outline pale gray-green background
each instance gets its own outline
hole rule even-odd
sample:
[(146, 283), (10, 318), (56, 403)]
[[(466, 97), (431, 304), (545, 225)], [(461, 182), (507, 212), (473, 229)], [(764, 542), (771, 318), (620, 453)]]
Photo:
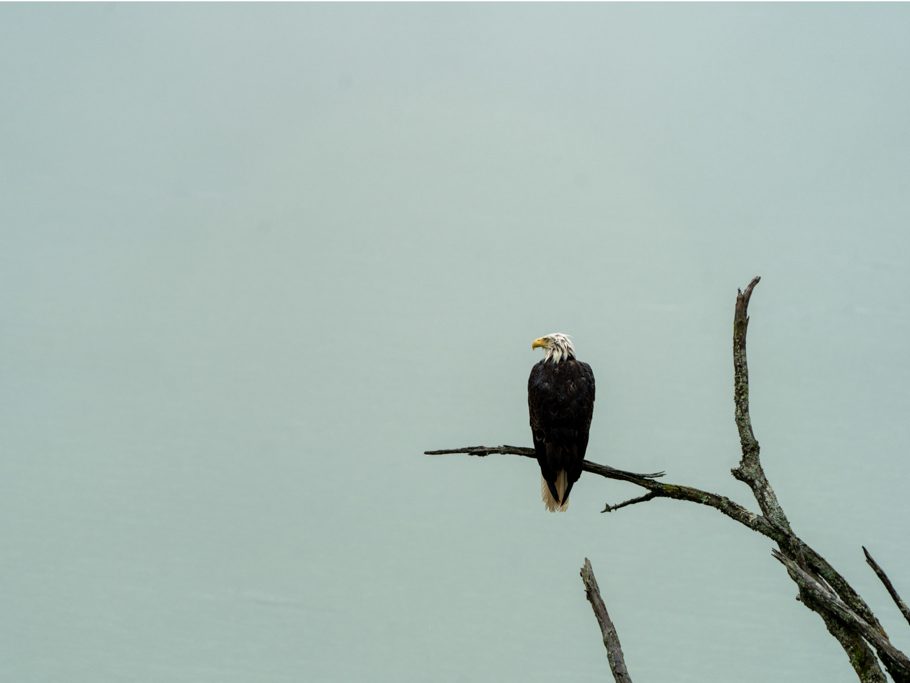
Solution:
[(635, 495), (635, 488), (584, 476), (565, 515), (544, 513), (535, 463), (515, 457), (426, 459), (421, 450), (481, 443), (529, 444), (525, 397), (533, 337), (556, 330), (570, 332), (600, 381), (589, 457), (627, 469), (667, 469), (669, 480), (709, 488), (748, 503), (748, 490), (727, 474), (739, 454), (731, 401), (730, 332), (735, 289), (759, 273), (749, 337), (754, 421), (768, 471), (794, 526), (863, 591), (901, 648), (910, 646), (908, 629), (861, 558), (860, 543), (870, 547), (906, 596), (910, 593), (908, 467), (910, 131), (910, 6), (657, 5), (9, 6), (0, 7), (0, 539), (0, 678), (10, 681), (160, 682), (383, 681), (603, 681), (609, 676), (600, 639), (577, 574), (584, 556), (592, 558), (637, 681), (852, 681), (847, 659), (813, 614), (801, 607), (768, 542), (706, 508), (661, 501), (601, 516), (602, 504)]

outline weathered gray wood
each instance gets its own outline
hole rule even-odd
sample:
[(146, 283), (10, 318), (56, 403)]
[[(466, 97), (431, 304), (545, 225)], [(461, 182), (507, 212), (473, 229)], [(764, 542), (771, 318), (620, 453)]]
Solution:
[[(894, 680), (898, 683), (910, 683), (910, 658), (891, 644), (890, 640), (877, 629), (858, 616), (831, 588), (823, 584), (814, 576), (803, 568), (795, 561), (776, 550), (772, 550), (772, 555), (784, 565), (794, 582), (811, 597), (814, 611), (827, 612), (853, 628), (868, 642), (873, 646)], [(861, 680), (866, 680), (861, 675)]]
[[(757, 514), (724, 496), (692, 487), (657, 481), (664, 473), (637, 474), (586, 461), (582, 464), (585, 472), (632, 483), (646, 489), (648, 493), (613, 506), (606, 504), (603, 513), (660, 498), (667, 498), (701, 504), (715, 509), (746, 527), (767, 537), (779, 546), (774, 555), (786, 566), (791, 579), (797, 584), (800, 602), (820, 616), (830, 634), (840, 643), (861, 683), (886, 683), (886, 678), (879, 663), (879, 657), (897, 683), (910, 683), (910, 659), (890, 643), (887, 633), (868, 605), (843, 576), (839, 573), (816, 551), (795, 534), (762, 467), (759, 444), (753, 430), (749, 405), (749, 383), (746, 343), (749, 319), (748, 308), (752, 293), (760, 278), (756, 277), (737, 295), (733, 331), (734, 389), (734, 412), (741, 445), (741, 461), (730, 473), (749, 486), (762, 514)], [(532, 448), (510, 446), (475, 446), (427, 452), (427, 456), (457, 453), (471, 455), (509, 454), (535, 458)], [(868, 560), (909, 622), (910, 611), (897, 594), (887, 577), (864, 548)]]
[(738, 291), (734, 315), (733, 341), (735, 421), (740, 435), (742, 457), (738, 466), (731, 471), (735, 478), (749, 485), (765, 517), (775, 525), (789, 531), (791, 526), (779, 502), (764, 473), (759, 456), (760, 448), (752, 427), (749, 405), (749, 382), (746, 343), (749, 319), (748, 314), (748, 305), (754, 288), (760, 281), (760, 277), (755, 277), (742, 291)]
[(878, 564), (864, 546), (862, 548), (867, 562), (882, 582), (891, 597), (906, 620), (910, 625), (910, 607), (903, 601), (885, 572)]
[(584, 584), (587, 598), (591, 604), (593, 611), (601, 630), (604, 645), (606, 649), (608, 661), (616, 683), (633, 683), (625, 664), (622, 648), (617, 632), (600, 593), (598, 584), (594, 575), (592, 566), (588, 558), (585, 558), (580, 574)]

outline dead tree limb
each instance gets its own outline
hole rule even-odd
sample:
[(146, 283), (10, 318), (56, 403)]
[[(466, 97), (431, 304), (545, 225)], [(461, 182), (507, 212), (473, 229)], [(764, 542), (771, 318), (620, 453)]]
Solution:
[(738, 466), (731, 471), (734, 477), (750, 486), (762, 512), (766, 518), (777, 526), (790, 532), (790, 525), (766, 477), (760, 461), (760, 448), (752, 427), (749, 405), (749, 380), (746, 347), (746, 342), (749, 319), (748, 314), (748, 305), (754, 288), (760, 281), (760, 277), (755, 277), (742, 291), (738, 291), (734, 315), (733, 349), (734, 371), (734, 392), (735, 420), (740, 437), (742, 457)]
[(910, 609), (897, 592), (887, 575), (874, 559), (864, 545), (862, 548), (867, 562), (881, 581), (906, 620), (910, 625)]
[[(754, 287), (760, 282), (760, 277), (756, 277), (742, 290), (738, 291), (734, 310), (733, 343), (735, 420), (740, 437), (742, 458), (738, 466), (731, 471), (734, 477), (749, 486), (766, 520), (784, 533), (782, 538), (775, 539), (781, 552), (788, 555), (787, 559), (797, 563), (801, 571), (808, 573), (814, 570), (806, 554), (814, 556), (816, 567), (823, 567), (831, 579), (831, 585), (844, 602), (866, 617), (865, 623), (887, 640), (884, 630), (866, 604), (843, 577), (832, 569), (824, 559), (799, 539), (794, 533), (761, 464), (759, 443), (754, 434), (749, 407), (749, 378), (746, 345), (749, 320), (748, 307)], [(827, 609), (825, 603), (791, 572), (790, 576), (797, 584), (802, 603), (817, 613), (823, 621), (827, 629), (841, 644), (860, 681), (876, 682), (886, 680), (863, 632), (848, 622), (844, 623), (842, 616)], [(881, 658), (883, 651), (876, 648)]]
[(910, 679), (910, 658), (891, 644), (890, 640), (876, 628), (869, 624), (859, 616), (842, 601), (835, 591), (818, 581), (816, 577), (804, 569), (795, 561), (776, 550), (772, 550), (772, 555), (786, 567), (791, 578), (799, 585), (800, 589), (810, 596), (814, 604), (812, 608), (817, 611), (822, 610), (857, 630), (867, 642), (873, 645), (889, 672), (896, 681)]
[(648, 501), (658, 496), (655, 492), (650, 492), (641, 496), (629, 499), (616, 505), (612, 505), (606, 504), (604, 509), (600, 512), (611, 512), (627, 506)]
[[(656, 481), (657, 477), (664, 476), (663, 472), (648, 474), (637, 474), (584, 460), (583, 471), (610, 479), (620, 480), (635, 484), (650, 491), (653, 495), (648, 500), (655, 498), (667, 498), (691, 502), (712, 507), (749, 528), (762, 534), (773, 540), (783, 540), (786, 532), (776, 528), (765, 517), (756, 514), (726, 497), (692, 487)], [(492, 454), (505, 454), (535, 458), (534, 448), (503, 446), (490, 447), (484, 446), (475, 446), (428, 451), (424, 451), (425, 455), (463, 454), (483, 457)], [(612, 507), (607, 505), (604, 511), (611, 511), (623, 506)]]
[(591, 604), (595, 616), (600, 627), (607, 654), (608, 661), (616, 683), (633, 683), (626, 667), (622, 649), (617, 632), (601, 596), (590, 560), (586, 557), (580, 573), (584, 584), (587, 598)]
[[(645, 489), (648, 493), (613, 506), (606, 504), (603, 513), (662, 498), (691, 502), (713, 508), (742, 525), (765, 536), (778, 544), (773, 556), (783, 563), (798, 589), (800, 602), (820, 616), (829, 632), (842, 646), (861, 683), (885, 683), (886, 678), (878, 660), (883, 663), (896, 683), (910, 683), (910, 659), (891, 643), (885, 630), (868, 605), (843, 576), (795, 533), (762, 467), (759, 443), (754, 433), (749, 406), (749, 381), (746, 342), (749, 321), (748, 308), (752, 293), (760, 278), (756, 277), (737, 295), (734, 313), (733, 338), (734, 382), (734, 415), (741, 446), (741, 461), (731, 472), (734, 478), (749, 485), (761, 513), (753, 512), (724, 496), (691, 487), (656, 480), (664, 473), (638, 474), (584, 461), (583, 471), (608, 478), (626, 481)], [(508, 454), (534, 458), (534, 449), (514, 446), (474, 446), (457, 449), (426, 451), (426, 455), (459, 454), (482, 456), (494, 454)], [(867, 559), (909, 622), (910, 612), (884, 574), (866, 551)]]
[[(496, 454), (515, 455), (536, 459), (536, 451), (532, 448), (504, 445), (491, 447), (485, 446), (469, 446), (458, 448), (424, 451), (424, 455), (432, 456), (456, 454), (463, 454), (472, 456), (483, 457)], [(637, 484), (642, 485), (643, 480), (648, 480), (663, 477), (666, 472), (644, 473), (634, 473), (590, 462), (583, 461), (583, 470), (608, 478), (626, 481)]]

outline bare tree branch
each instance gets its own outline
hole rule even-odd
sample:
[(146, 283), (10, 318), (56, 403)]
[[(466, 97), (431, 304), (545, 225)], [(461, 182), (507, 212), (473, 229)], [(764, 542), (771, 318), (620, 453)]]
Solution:
[(840, 598), (853, 610), (867, 622), (887, 637), (886, 632), (868, 605), (843, 576), (838, 572), (820, 555), (812, 548), (795, 535), (791, 535), (788, 540), (790, 547), (796, 555), (803, 558), (811, 569), (814, 572), (836, 591)]
[(760, 448), (753, 431), (749, 406), (749, 380), (746, 347), (746, 342), (749, 319), (748, 314), (748, 305), (754, 288), (760, 281), (760, 277), (755, 277), (743, 291), (738, 291), (734, 315), (733, 352), (734, 366), (734, 393), (735, 419), (741, 442), (742, 458), (739, 465), (731, 471), (733, 476), (749, 485), (764, 515), (777, 526), (790, 532), (790, 525), (765, 475), (759, 458)]
[[(838, 642), (842, 647), (847, 655), (850, 663), (859, 679), (860, 683), (885, 683), (887, 679), (879, 664), (876, 654), (864, 639), (848, 624), (833, 616), (829, 615), (823, 622), (827, 630)], [(800, 588), (798, 599), (809, 609), (818, 613), (821, 608), (806, 591)]]
[(652, 491), (642, 496), (630, 499), (616, 505), (605, 504), (604, 508), (601, 512), (603, 513), (615, 511), (621, 508), (638, 503), (646, 502), (655, 498), (658, 494)]
[[(664, 473), (637, 474), (585, 461), (582, 470), (600, 476), (629, 482), (646, 489), (647, 493), (614, 506), (606, 504), (603, 513), (660, 498), (688, 501), (713, 508), (734, 520), (776, 542), (779, 549), (773, 555), (784, 564), (799, 590), (799, 598), (805, 606), (820, 616), (829, 632), (842, 646), (861, 683), (884, 683), (886, 679), (875, 653), (898, 683), (910, 683), (910, 659), (890, 643), (886, 632), (869, 607), (844, 577), (821, 556), (794, 533), (761, 464), (759, 443), (754, 434), (749, 406), (749, 381), (746, 346), (749, 319), (748, 308), (752, 293), (761, 278), (755, 277), (737, 296), (734, 318), (733, 340), (735, 420), (741, 441), (741, 461), (730, 473), (750, 487), (761, 511), (758, 515), (726, 497), (692, 487), (657, 481)], [(440, 451), (426, 451), (428, 455), (459, 453), (471, 455), (510, 454), (533, 458), (536, 454), (532, 448), (509, 446), (476, 446)], [(910, 611), (897, 595), (887, 578), (865, 549), (868, 560), (910, 623)]]
[(536, 458), (536, 451), (532, 448), (503, 445), (494, 447), (480, 446), (472, 446), (457, 448), (425, 451), (423, 455), (435, 455), (464, 454), (481, 457), (496, 454), (516, 455), (533, 458)]
[(901, 612), (905, 619), (910, 623), (910, 609), (897, 592), (892, 583), (884, 571), (874, 559), (866, 548), (862, 546), (864, 554), (868, 563), (881, 581)]
[[(750, 511), (726, 497), (692, 487), (659, 482), (655, 478), (665, 476), (663, 472), (647, 474), (637, 474), (584, 460), (583, 465), (584, 471), (611, 479), (626, 481), (637, 485), (648, 490), (654, 494), (649, 500), (655, 498), (668, 498), (687, 501), (712, 507), (749, 528), (774, 540), (783, 542), (786, 538), (786, 531), (775, 527), (765, 518)], [(427, 455), (465, 454), (483, 457), (493, 454), (517, 455), (532, 458), (536, 456), (533, 448), (502, 445), (490, 447), (484, 446), (475, 446), (428, 451), (423, 452)]]
[[(490, 447), (486, 446), (470, 446), (458, 448), (424, 451), (424, 455), (430, 456), (456, 454), (463, 454), (480, 457), (496, 454), (515, 455), (536, 459), (536, 453), (533, 448), (503, 445)], [(626, 481), (641, 485), (644, 480), (663, 477), (666, 472), (644, 473), (634, 473), (590, 462), (586, 460), (583, 463), (583, 470), (608, 478)]]
[[(798, 561), (800, 571), (807, 573), (814, 566), (824, 569), (824, 579), (847, 601), (873, 622), (876, 631), (887, 640), (883, 629), (865, 603), (845, 580), (819, 555), (794, 534), (789, 522), (763, 469), (760, 458), (760, 448), (752, 427), (749, 403), (749, 379), (746, 346), (749, 319), (748, 307), (754, 287), (760, 282), (760, 277), (755, 277), (742, 291), (738, 291), (734, 314), (733, 343), (735, 420), (740, 437), (742, 457), (738, 466), (730, 471), (735, 478), (749, 485), (766, 521), (770, 522), (775, 529), (783, 532), (783, 538), (775, 538), (781, 551), (791, 553)], [(864, 683), (878, 683), (884, 679), (884, 675), (861, 631), (850, 627), (829, 610), (823, 608), (824, 604), (791, 571), (790, 576), (799, 585), (801, 602), (820, 616), (828, 630), (843, 647), (859, 679)], [(820, 585), (818, 579), (812, 577), (813, 581)]]
[(786, 566), (789, 574), (802, 590), (809, 594), (816, 605), (859, 631), (863, 638), (873, 645), (889, 672), (897, 683), (904, 683), (910, 680), (910, 659), (891, 644), (890, 640), (877, 629), (864, 620), (846, 605), (833, 590), (824, 585), (792, 559), (776, 550), (772, 550), (772, 555)]
[(590, 602), (601, 631), (610, 667), (616, 683), (633, 683), (625, 664), (622, 648), (616, 630), (601, 596), (590, 560), (586, 558), (580, 572), (585, 588), (587, 598)]

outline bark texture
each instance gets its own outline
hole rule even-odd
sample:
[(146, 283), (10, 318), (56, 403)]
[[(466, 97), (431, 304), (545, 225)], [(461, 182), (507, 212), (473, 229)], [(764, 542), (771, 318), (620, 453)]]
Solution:
[(625, 664), (622, 648), (614, 625), (609, 615), (605, 604), (601, 596), (591, 563), (586, 557), (580, 572), (585, 588), (587, 598), (591, 604), (596, 619), (600, 628), (607, 654), (608, 661), (616, 683), (633, 683)]

